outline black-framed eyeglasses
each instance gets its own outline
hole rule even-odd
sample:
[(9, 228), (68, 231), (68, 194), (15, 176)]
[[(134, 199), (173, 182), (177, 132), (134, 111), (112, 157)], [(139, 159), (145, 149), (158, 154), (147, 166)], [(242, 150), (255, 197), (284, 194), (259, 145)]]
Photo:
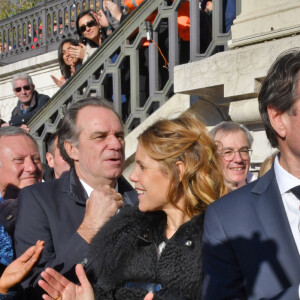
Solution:
[(23, 88), (25, 91), (29, 91), (31, 87), (29, 86), (31, 85), (26, 85), (22, 87), (17, 87), (14, 89), (18, 94)]
[(234, 150), (233, 148), (223, 148), (221, 152), (218, 153), (227, 161), (229, 161), (233, 160), (237, 152), (239, 153), (240, 157), (244, 160), (249, 160), (253, 150), (246, 147), (238, 150)]
[(90, 27), (89, 28), (93, 27), (97, 25), (97, 22), (94, 20), (89, 21), (86, 25), (81, 25), (79, 28), (80, 32), (83, 33), (86, 31), (86, 27)]

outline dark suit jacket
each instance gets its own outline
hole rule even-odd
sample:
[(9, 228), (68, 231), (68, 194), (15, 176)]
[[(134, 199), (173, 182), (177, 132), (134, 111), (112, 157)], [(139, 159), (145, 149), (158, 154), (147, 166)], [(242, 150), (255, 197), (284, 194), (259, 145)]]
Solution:
[[(40, 259), (29, 278), (22, 283), (23, 287), (32, 293), (31, 286), (36, 287), (41, 271), (47, 267), (51, 267), (63, 274), (71, 280), (75, 281), (75, 277), (74, 268), (75, 264), (82, 262), (84, 258), (88, 258), (89, 244), (76, 232), (84, 217), (87, 195), (79, 180), (74, 169), (71, 169), (66, 175), (59, 179), (43, 183), (41, 183), (22, 189), (18, 197), (18, 215), (15, 232), (15, 244), (17, 257), (19, 256), (29, 247), (35, 244), (37, 240), (41, 240), (45, 241), (45, 246)], [(118, 181), (118, 191), (123, 195), (124, 205), (136, 205), (138, 202), (136, 193), (125, 179), (122, 176)], [(33, 294), (28, 299), (34, 299)], [(34, 292), (39, 293), (39, 288)]]
[(206, 211), (203, 244), (204, 289), (203, 300), (234, 299), (299, 299), (298, 291), (300, 280), (300, 258), (290, 227), (279, 190), (273, 167), (265, 176), (227, 195), (210, 205)]

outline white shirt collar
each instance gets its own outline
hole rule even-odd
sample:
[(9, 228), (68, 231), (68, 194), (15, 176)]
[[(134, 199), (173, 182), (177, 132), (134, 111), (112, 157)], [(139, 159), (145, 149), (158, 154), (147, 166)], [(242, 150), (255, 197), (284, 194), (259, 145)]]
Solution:
[[(89, 199), (91, 194), (94, 189), (81, 179), (79, 178), (80, 181), (88, 196)], [(118, 191), (118, 181), (116, 181), (116, 185), (115, 189), (117, 193)]]
[(279, 162), (278, 155), (276, 155), (274, 162), (274, 169), (276, 178), (281, 195), (282, 195), (287, 192), (288, 192), (294, 187), (300, 185), (300, 180), (296, 177), (291, 174), (282, 167)]

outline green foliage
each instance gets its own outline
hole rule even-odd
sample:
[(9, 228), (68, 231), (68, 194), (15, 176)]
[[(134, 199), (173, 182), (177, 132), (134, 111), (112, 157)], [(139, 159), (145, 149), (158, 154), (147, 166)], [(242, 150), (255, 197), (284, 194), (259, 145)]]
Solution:
[(15, 15), (19, 13), (27, 10), (36, 6), (40, 4), (44, 0), (1, 0), (0, 3), (0, 20), (2, 20)]

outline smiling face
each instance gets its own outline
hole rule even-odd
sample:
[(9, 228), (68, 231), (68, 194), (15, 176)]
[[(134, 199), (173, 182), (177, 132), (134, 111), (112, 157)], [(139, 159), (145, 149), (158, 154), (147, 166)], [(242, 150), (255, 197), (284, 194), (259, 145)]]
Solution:
[[(226, 185), (232, 190), (236, 189), (246, 184), (246, 179), (249, 171), (250, 163), (250, 159), (242, 159), (238, 151), (236, 153), (233, 159), (229, 161), (225, 160), (221, 155), (223, 173)], [(231, 148), (237, 151), (243, 148), (250, 148), (245, 134), (242, 130), (226, 133), (221, 130), (216, 133), (216, 134), (214, 139), (218, 145), (218, 149), (221, 153), (225, 148)]]
[(95, 24), (97, 25), (90, 27), (86, 26), (88, 23), (92, 21), (95, 21), (90, 15), (86, 14), (80, 18), (79, 23), (78, 21), (79, 28), (84, 25), (87, 27), (86, 28), (84, 32), (81, 32), (83, 36), (87, 39), (91, 40), (97, 44), (98, 44), (100, 36), (99, 32), (100, 28), (99, 25)]
[[(30, 85), (26, 79), (18, 79), (14, 81), (14, 88), (13, 90), (16, 97), (18, 98), (25, 108), (28, 106), (29, 106), (33, 96), (35, 86), (34, 85)], [(16, 91), (16, 89), (18, 89), (21, 88), (20, 91)]]
[(78, 61), (78, 58), (74, 57), (72, 57), (68, 52), (68, 48), (69, 50), (72, 45), (71, 43), (67, 42), (68, 43), (64, 43), (62, 47), (62, 56), (64, 63), (68, 66), (76, 65)]
[(135, 188), (138, 192), (139, 204), (139, 209), (144, 212), (149, 211), (165, 210), (172, 205), (167, 201), (168, 188), (170, 181), (167, 175), (162, 172), (162, 165), (157, 161), (152, 159), (139, 144), (137, 148), (135, 159), (136, 164), (134, 169), (130, 176), (130, 180), (135, 183)]
[(74, 160), (74, 164), (77, 175), (94, 189), (99, 185), (109, 185), (115, 188), (116, 181), (121, 175), (124, 169), (125, 155), (124, 150), (125, 148), (124, 133), (122, 126), (116, 114), (108, 108), (93, 106), (87, 106), (79, 110), (76, 120), (76, 123), (79, 133), (77, 144), (64, 143), (68, 155)]
[(3, 196), (9, 185), (13, 186), (19, 189), (40, 182), (42, 178), (42, 167), (39, 153), (37, 145), (27, 136), (20, 135), (18, 136), (5, 136), (0, 138), (0, 170), (1, 174), (0, 179), (0, 187), (1, 195)]

